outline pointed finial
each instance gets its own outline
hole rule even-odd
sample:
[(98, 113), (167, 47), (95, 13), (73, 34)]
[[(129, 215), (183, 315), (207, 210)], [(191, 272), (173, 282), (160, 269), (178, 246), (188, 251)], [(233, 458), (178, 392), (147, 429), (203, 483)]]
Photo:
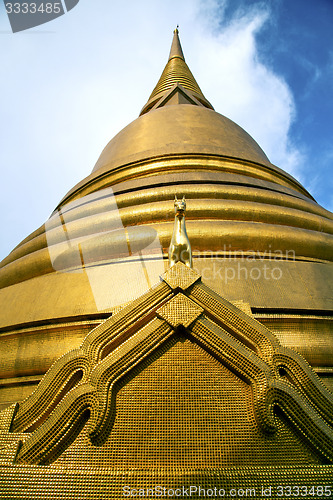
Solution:
[(176, 29), (173, 31), (174, 35), (171, 48), (169, 58), (169, 62), (173, 57), (178, 57), (184, 60), (185, 61), (184, 55), (182, 49), (180, 42), (179, 35), (179, 30), (178, 32), (179, 25), (177, 25)]

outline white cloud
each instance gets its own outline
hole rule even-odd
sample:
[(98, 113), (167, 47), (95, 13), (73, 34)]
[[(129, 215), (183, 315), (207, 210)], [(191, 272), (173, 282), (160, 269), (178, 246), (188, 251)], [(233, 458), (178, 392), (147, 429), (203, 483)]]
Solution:
[(257, 8), (246, 11), (242, 11), (218, 32), (214, 30), (205, 29), (196, 40), (196, 45), (200, 67), (206, 65), (207, 71), (200, 76), (200, 86), (217, 111), (229, 117), (245, 129), (259, 144), (272, 162), (298, 178), (302, 177), (301, 167), (303, 159), (302, 153), (290, 142), (289, 133), (291, 124), (295, 118), (295, 109), (294, 100), (290, 89), (281, 75), (276, 74), (260, 62), (258, 55), (255, 36), (267, 20), (270, 14), (265, 8)]

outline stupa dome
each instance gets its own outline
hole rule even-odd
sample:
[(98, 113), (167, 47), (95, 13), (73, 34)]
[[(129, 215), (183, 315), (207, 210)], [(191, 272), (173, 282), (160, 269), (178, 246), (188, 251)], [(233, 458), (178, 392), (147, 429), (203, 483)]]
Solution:
[[(167, 106), (159, 108), (141, 116), (126, 127), (112, 139), (104, 149), (93, 170), (96, 175), (131, 162), (146, 160), (162, 155), (178, 154), (213, 155), (245, 160), (269, 166), (271, 165), (267, 157), (260, 147), (247, 132), (225, 116), (205, 107), (182, 104), (175, 107)], [(135, 151), (132, 150), (135, 143)]]
[[(0, 347), (8, 352), (0, 372), (4, 380), (32, 377), (39, 378), (59, 355), (81, 342), (89, 329), (151, 287), (168, 267), (168, 249), (172, 233), (174, 195), (187, 197), (187, 230), (192, 248), (194, 267), (216, 292), (233, 301), (241, 299), (267, 324), (318, 366), (328, 366), (329, 324), (326, 313), (332, 310), (332, 294), (330, 288), (333, 230), (332, 214), (318, 205), (304, 187), (290, 175), (271, 163), (261, 148), (248, 133), (232, 121), (215, 111), (202, 92), (185, 62), (176, 31), (167, 65), (139, 117), (117, 134), (103, 150), (91, 174), (70, 190), (56, 208), (48, 221), (19, 244), (0, 264), (0, 298), (5, 305), (0, 311), (0, 329), (12, 335)], [(293, 321), (301, 334), (290, 339), (285, 332), (285, 325)], [(290, 319), (291, 309), (295, 315), (306, 315), (306, 320)], [(316, 336), (310, 336), (304, 322), (309, 323)], [(41, 354), (39, 347), (40, 334), (46, 347)], [(24, 389), (29, 392), (32, 386), (26, 380)], [(313, 311), (320, 311), (320, 316), (313, 316)], [(19, 399), (13, 391), (13, 400)], [(26, 350), (19, 349), (23, 342)]]

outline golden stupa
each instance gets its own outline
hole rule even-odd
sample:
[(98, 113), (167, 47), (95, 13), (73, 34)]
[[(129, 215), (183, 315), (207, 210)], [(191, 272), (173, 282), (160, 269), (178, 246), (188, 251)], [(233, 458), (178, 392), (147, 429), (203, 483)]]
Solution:
[(119, 499), (129, 497), (222, 497), (283, 498), (288, 497), (331, 498), (333, 470), (333, 338), (332, 333), (333, 215), (318, 204), (296, 179), (272, 164), (255, 141), (238, 125), (216, 112), (201, 91), (185, 61), (176, 28), (167, 65), (139, 117), (112, 139), (103, 151), (92, 172), (63, 198), (47, 222), (19, 244), (0, 265), (0, 499)]

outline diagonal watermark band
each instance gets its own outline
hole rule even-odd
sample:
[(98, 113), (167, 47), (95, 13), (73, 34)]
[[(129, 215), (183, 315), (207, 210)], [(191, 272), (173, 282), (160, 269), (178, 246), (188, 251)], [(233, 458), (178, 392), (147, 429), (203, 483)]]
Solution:
[(56, 211), (45, 224), (45, 232), (50, 261), (54, 271), (61, 273), (70, 273), (79, 274), (89, 287), (98, 311), (113, 308), (136, 298), (144, 293), (155, 284), (159, 282), (160, 275), (164, 273), (163, 249), (156, 229), (150, 225), (124, 226), (114, 193), (112, 188), (106, 188), (69, 203)]

